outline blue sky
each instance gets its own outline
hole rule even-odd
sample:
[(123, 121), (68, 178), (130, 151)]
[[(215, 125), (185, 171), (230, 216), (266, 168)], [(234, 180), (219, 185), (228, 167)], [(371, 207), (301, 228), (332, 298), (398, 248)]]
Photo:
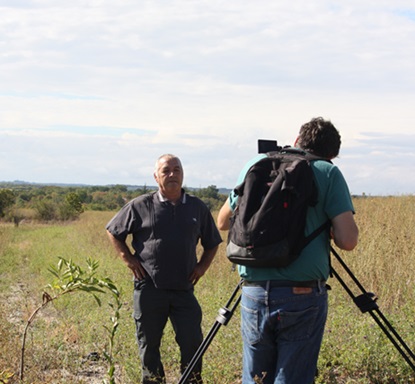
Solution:
[(192, 187), (232, 187), (243, 164), (256, 154), (257, 138), (277, 139), (280, 144), (292, 144), (301, 125), (313, 117), (322, 116), (332, 121), (342, 134), (342, 150), (335, 162), (343, 170), (352, 194), (415, 194), (415, 45), (415, 5), (414, 1), (354, 0), (340, 3), (336, 1), (289, 1), (149, 0), (145, 1), (73, 0), (0, 0), (0, 180), (99, 184), (154, 184), (152, 175), (155, 159), (163, 153), (173, 153), (181, 157), (185, 170), (185, 185)]

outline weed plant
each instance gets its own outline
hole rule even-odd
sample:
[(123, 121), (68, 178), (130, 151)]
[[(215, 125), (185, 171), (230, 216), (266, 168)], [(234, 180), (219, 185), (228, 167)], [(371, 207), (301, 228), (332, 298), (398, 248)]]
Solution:
[[(132, 316), (132, 281), (130, 272), (118, 258), (107, 239), (104, 228), (114, 212), (86, 212), (82, 214), (79, 220), (65, 224), (40, 224), (22, 223), (17, 227), (6, 223), (0, 224), (0, 304), (0, 379), (6, 378), (11, 383), (17, 383), (21, 334), (29, 315), (41, 302), (44, 287), (53, 280), (48, 268), (57, 263), (60, 257), (81, 265), (89, 258), (99, 261), (99, 274), (110, 278), (120, 290), (122, 303), (117, 334), (114, 341), (115, 375), (117, 383), (127, 384), (140, 382), (141, 375)], [(415, 196), (399, 196), (395, 197), (368, 197), (355, 199), (356, 217), (360, 230), (360, 243), (353, 252), (338, 252), (365, 288), (377, 295), (380, 309), (411, 348), (415, 349), (414, 315), (415, 309), (414, 277), (413, 267), (415, 260)], [(108, 340), (106, 328), (110, 325), (111, 312), (105, 302), (100, 308), (96, 305), (91, 295), (71, 294), (61, 299), (46, 309), (34, 323), (27, 341), (27, 348), (25, 383), (94, 384), (103, 382), (106, 374), (106, 363), (100, 355), (105, 348)], [(414, 373), (368, 314), (362, 314), (336, 280), (331, 279), (329, 316), (319, 361), (319, 375), (315, 383), (414, 383)], [(241, 382), (242, 349), (238, 309), (227, 326), (221, 327), (204, 355), (203, 376), (207, 384), (236, 384)], [(214, 323), (219, 309), (226, 304), (240, 279), (225, 256), (225, 245), (221, 244), (219, 251), (210, 269), (197, 285), (195, 291), (203, 310), (203, 328), (206, 335)], [(161, 350), (168, 383), (179, 382), (179, 352), (175, 343), (172, 327), (168, 324), (164, 335)], [(334, 267), (341, 274), (341, 267), (333, 260)], [(348, 285), (353, 286), (349, 278), (342, 275)]]

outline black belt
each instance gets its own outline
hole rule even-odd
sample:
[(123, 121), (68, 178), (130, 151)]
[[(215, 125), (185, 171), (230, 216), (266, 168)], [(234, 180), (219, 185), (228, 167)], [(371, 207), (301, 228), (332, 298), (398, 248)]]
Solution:
[(269, 282), (269, 287), (273, 288), (274, 287), (307, 287), (311, 288), (324, 287), (327, 283), (323, 280), (300, 281), (279, 280), (261, 281), (248, 281), (244, 280), (243, 285), (253, 287), (261, 287), (266, 288)]

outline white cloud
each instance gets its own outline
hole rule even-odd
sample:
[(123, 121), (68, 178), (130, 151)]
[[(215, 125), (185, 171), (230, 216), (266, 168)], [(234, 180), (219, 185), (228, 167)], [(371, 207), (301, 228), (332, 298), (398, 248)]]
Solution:
[(342, 133), (343, 149), (339, 164), (343, 167), (355, 193), (385, 191), (384, 185), (396, 185), (388, 193), (415, 193), (415, 181), (406, 175), (406, 183), (399, 183), (401, 172), (394, 158), (387, 157), (388, 147), (381, 144), (379, 135), (392, 134), (386, 140), (394, 143), (400, 162), (405, 164), (404, 175), (415, 174), (410, 150), (401, 151), (413, 137), (415, 75), (413, 69), (415, 58), (415, 7), (412, 1), (354, 0), (343, 3), (331, 1), (310, 2), (299, 0), (289, 2), (196, 0), (146, 1), (73, 0), (0, 1), (0, 99), (1, 179), (27, 179), (35, 181), (91, 182), (100, 184), (150, 182), (154, 159), (164, 152), (174, 152), (181, 156), (186, 168), (186, 184), (198, 186), (216, 185), (231, 187), (243, 163), (255, 154), (257, 138), (272, 138), (291, 145), (301, 124), (318, 114), (331, 119)]

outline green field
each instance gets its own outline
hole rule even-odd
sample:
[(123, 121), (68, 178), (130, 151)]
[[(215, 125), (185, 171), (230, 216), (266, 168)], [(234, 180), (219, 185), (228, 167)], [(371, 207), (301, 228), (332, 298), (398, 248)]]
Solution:
[[(139, 383), (140, 370), (132, 317), (132, 286), (131, 275), (110, 246), (103, 227), (114, 213), (87, 211), (76, 221), (63, 224), (55, 223), (21, 222), (18, 228), (8, 223), (0, 223), (0, 376), (0, 382), (10, 375), (8, 383), (18, 383), (22, 332), (31, 312), (41, 304), (45, 286), (55, 279), (48, 270), (51, 265), (57, 265), (59, 258), (71, 259), (77, 264), (85, 268), (87, 257), (99, 261), (98, 275), (110, 278), (120, 290), (123, 304), (114, 349), (116, 383)], [(355, 198), (356, 217), (360, 230), (360, 242), (355, 251), (348, 253), (338, 251), (364, 287), (377, 295), (380, 309), (411, 349), (415, 350), (414, 320), (415, 316), (415, 197), (411, 196)], [(110, 295), (101, 295), (102, 305), (98, 306), (92, 295), (84, 291), (64, 296), (45, 307), (38, 315), (29, 329), (25, 354), (25, 383), (101, 383), (107, 379), (107, 363), (101, 352), (107, 348), (108, 338), (105, 326), (110, 326), (113, 313), (108, 304)], [(415, 374), (368, 313), (362, 314), (335, 278), (328, 281), (331, 286), (329, 317), (320, 357), (318, 383), (415, 383)], [(240, 383), (241, 363), (241, 340), (239, 328), (239, 310), (227, 325), (221, 328), (204, 355), (204, 383), (232, 384)], [(208, 272), (195, 288), (204, 313), (203, 327), (206, 334), (214, 324), (219, 308), (225, 304), (240, 279), (226, 259), (223, 244)], [(172, 330), (168, 325), (163, 339), (162, 354), (169, 383), (177, 383), (180, 377), (178, 370), (179, 355)], [(355, 287), (334, 259), (333, 265), (351, 288)], [(91, 359), (91, 354), (96, 352), (99, 359)]]

